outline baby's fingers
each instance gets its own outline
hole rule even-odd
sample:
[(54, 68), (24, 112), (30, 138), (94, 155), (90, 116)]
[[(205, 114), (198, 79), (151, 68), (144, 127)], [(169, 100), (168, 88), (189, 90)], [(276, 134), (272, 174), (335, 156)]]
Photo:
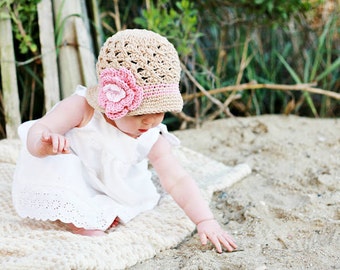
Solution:
[(235, 249), (237, 249), (237, 246), (234, 241), (228, 234), (224, 234), (224, 235), (218, 237), (220, 243), (230, 252), (231, 252)]
[(49, 132), (45, 131), (46, 132), (43, 132), (41, 137), (41, 141), (45, 143), (49, 143), (53, 142), (51, 140), (51, 136)]
[(202, 244), (202, 245), (206, 245), (209, 239), (210, 241), (215, 247), (218, 253), (221, 253), (222, 251), (222, 247), (220, 243), (219, 237), (217, 235), (213, 234), (212, 234), (208, 236), (204, 233), (200, 233), (202, 234), (199, 234), (200, 240)]
[(205, 234), (200, 234), (200, 239), (202, 244), (204, 245), (206, 244), (208, 239), (209, 239), (211, 243), (215, 246), (216, 250), (218, 253), (222, 253), (222, 247), (226, 248), (227, 251), (231, 252), (236, 249), (237, 249), (237, 246), (232, 238), (225, 232), (217, 234), (216, 233), (212, 233), (207, 235)]
[(44, 132), (41, 139), (43, 143), (45, 143), (49, 144), (52, 148), (52, 154), (65, 153), (69, 153), (69, 145), (68, 141), (64, 136), (57, 134), (46, 132)]
[(200, 240), (202, 245), (206, 245), (208, 240), (208, 239), (205, 233), (201, 233), (200, 235), (199, 233)]
[(220, 253), (222, 253), (222, 248), (220, 240), (220, 237), (216, 235), (214, 235), (209, 238), (212, 243), (213, 243), (215, 247), (217, 252)]
[(56, 135), (52, 135), (52, 141), (53, 149), (53, 153), (67, 153), (69, 152), (68, 147), (68, 141), (65, 137), (58, 134), (54, 134)]
[(222, 246), (224, 247), (230, 252), (237, 248), (237, 246), (235, 242), (231, 236), (225, 231), (221, 228), (217, 221), (213, 219), (214, 220), (205, 220), (199, 223), (197, 226), (198, 233), (200, 237), (201, 242), (204, 246), (206, 244), (208, 240), (214, 245), (217, 251), (217, 252), (221, 253), (222, 251)]

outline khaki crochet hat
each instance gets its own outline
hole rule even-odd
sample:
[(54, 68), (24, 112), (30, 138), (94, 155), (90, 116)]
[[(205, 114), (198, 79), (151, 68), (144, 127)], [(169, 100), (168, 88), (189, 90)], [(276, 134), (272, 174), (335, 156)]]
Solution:
[(183, 101), (179, 90), (180, 72), (181, 72), (179, 58), (174, 46), (164, 37), (158, 34), (148, 30), (134, 29), (129, 29), (118, 32), (106, 40), (100, 51), (96, 66), (99, 83), (99, 85), (88, 89), (86, 98), (91, 106), (95, 109), (106, 114), (111, 119), (117, 119), (127, 115), (131, 116), (164, 112), (181, 112), (183, 105)]

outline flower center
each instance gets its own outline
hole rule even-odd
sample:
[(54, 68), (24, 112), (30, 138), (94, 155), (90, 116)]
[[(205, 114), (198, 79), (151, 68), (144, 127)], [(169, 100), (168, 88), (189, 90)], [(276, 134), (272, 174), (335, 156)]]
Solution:
[(109, 84), (105, 86), (104, 85), (103, 89), (105, 93), (108, 100), (112, 102), (117, 102), (124, 98), (126, 95), (125, 91), (116, 85), (114, 84)]

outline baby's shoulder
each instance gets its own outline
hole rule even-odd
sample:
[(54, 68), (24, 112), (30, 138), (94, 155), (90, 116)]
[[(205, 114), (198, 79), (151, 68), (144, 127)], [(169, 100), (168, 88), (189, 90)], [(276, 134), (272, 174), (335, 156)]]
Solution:
[(76, 95), (71, 95), (60, 102), (58, 107), (59, 111), (63, 111), (69, 115), (69, 117), (75, 117), (77, 116), (80, 122), (77, 126), (78, 127), (82, 127), (86, 125), (91, 119), (94, 113), (94, 109), (89, 105), (85, 97), (84, 96)]
[(81, 97), (80, 95), (79, 100), (79, 101), (81, 104), (83, 112), (83, 119), (80, 124), (79, 127), (82, 127), (88, 124), (92, 118), (94, 114), (94, 108), (91, 106), (90, 106), (85, 97)]

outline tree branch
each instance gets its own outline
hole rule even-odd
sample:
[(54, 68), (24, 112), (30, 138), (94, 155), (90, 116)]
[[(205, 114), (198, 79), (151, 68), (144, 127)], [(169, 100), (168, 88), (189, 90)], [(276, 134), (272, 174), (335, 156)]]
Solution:
[[(316, 83), (298, 84), (293, 85), (271, 84), (245, 83), (247, 84), (234, 85), (215, 89), (208, 91), (209, 96), (220, 93), (236, 91), (244, 90), (261, 89), (277, 90), (284, 91), (306, 91), (311, 93), (318, 94), (330, 97), (334, 99), (340, 100), (340, 94), (332, 91), (311, 87), (316, 85)], [(205, 95), (203, 91), (202, 93), (192, 94), (183, 94), (182, 96), (185, 101), (191, 100), (195, 97), (199, 97)]]

